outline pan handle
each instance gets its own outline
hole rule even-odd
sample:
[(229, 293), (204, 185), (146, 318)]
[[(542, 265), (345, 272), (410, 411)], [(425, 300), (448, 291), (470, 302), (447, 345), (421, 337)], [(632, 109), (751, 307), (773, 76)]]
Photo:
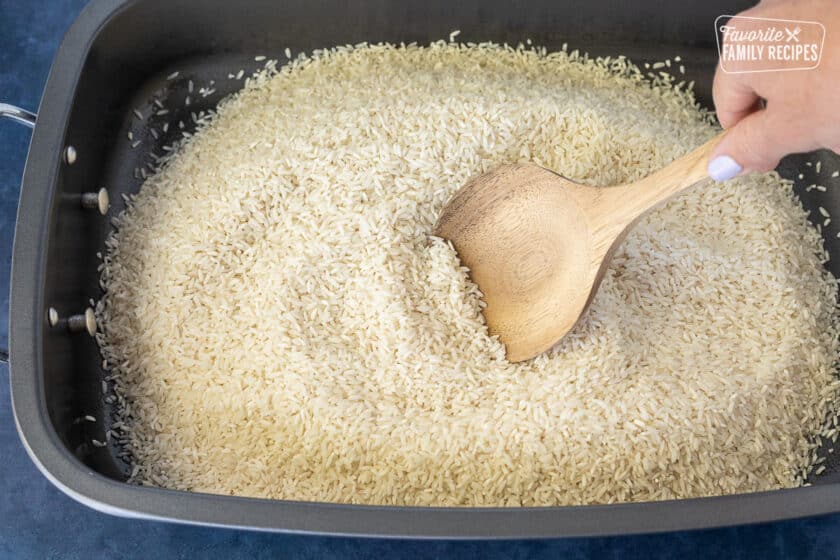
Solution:
[(8, 104), (0, 103), (0, 118), (5, 117), (27, 126), (30, 128), (34, 128), (37, 120), (37, 115), (21, 108)]

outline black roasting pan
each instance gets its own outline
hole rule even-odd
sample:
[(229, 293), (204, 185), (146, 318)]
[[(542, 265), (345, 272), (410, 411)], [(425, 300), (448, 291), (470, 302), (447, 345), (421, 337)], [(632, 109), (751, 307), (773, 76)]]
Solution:
[[(149, 128), (160, 130), (164, 119), (191, 122), (188, 112), (210, 109), (223, 97), (242, 86), (228, 74), (256, 70), (255, 54), (283, 60), (287, 46), (293, 53), (342, 44), (383, 41), (428, 43), (461, 29), (460, 41), (524, 42), (526, 38), (555, 50), (565, 43), (595, 55), (626, 54), (639, 64), (681, 55), (700, 102), (710, 107), (711, 81), (716, 60), (714, 19), (721, 14), (737, 13), (752, 2), (715, 0), (700, 2), (592, 0), (582, 1), (524, 0), (284, 0), (93, 0), (69, 30), (55, 58), (38, 113), (22, 183), (13, 257), (10, 315), (11, 382), (16, 423), (28, 453), (46, 477), (70, 496), (96, 509), (121, 516), (263, 530), (340, 535), (395, 536), (427, 538), (521, 538), (642, 533), (768, 521), (840, 511), (840, 469), (837, 455), (829, 457), (827, 471), (814, 479), (812, 487), (732, 496), (650, 503), (542, 508), (440, 508), (363, 506), (265, 500), (165, 490), (126, 484), (127, 466), (113, 446), (92, 447), (91, 439), (101, 440), (115, 418), (101, 387), (105, 375), (95, 342), (85, 331), (84, 310), (100, 295), (96, 253), (102, 250), (110, 218), (122, 209), (122, 194), (138, 191), (142, 182), (134, 171), (149, 162), (149, 149), (171, 142), (178, 127), (155, 139)], [(806, 192), (803, 187), (815, 181), (815, 168), (804, 166), (804, 155), (786, 159), (779, 171), (791, 178), (805, 174), (796, 187), (816, 223), (818, 206), (840, 215), (840, 188)], [(840, 254), (839, 221), (824, 230), (830, 270), (836, 275)], [(195, 98), (189, 110), (184, 107), (188, 79), (202, 85), (216, 80), (216, 94)], [(104, 187), (112, 201), (108, 217), (98, 213), (95, 194)], [(824, 152), (806, 157), (822, 159), (824, 169), (840, 169), (837, 155)], [(153, 116), (152, 96), (161, 98), (170, 115)], [(126, 137), (130, 130), (143, 147), (132, 149)], [(85, 414), (96, 418), (96, 422), (76, 421)]]

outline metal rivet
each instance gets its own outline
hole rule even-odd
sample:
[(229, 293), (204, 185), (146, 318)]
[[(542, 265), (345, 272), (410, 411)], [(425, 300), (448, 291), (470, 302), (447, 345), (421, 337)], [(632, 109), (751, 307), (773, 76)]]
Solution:
[(55, 308), (49, 307), (47, 314), (47, 318), (49, 323), (51, 327), (55, 327), (59, 321), (59, 314)]
[(72, 145), (68, 145), (65, 149), (64, 154), (64, 158), (65, 162), (69, 165), (73, 165), (77, 158), (77, 153), (75, 149)]
[(68, 318), (68, 329), (72, 332), (78, 332), (87, 331), (92, 337), (96, 332), (96, 321), (95, 314), (92, 308), (88, 307), (83, 314), (73, 315)]
[(103, 188), (96, 192), (90, 192), (82, 193), (81, 198), (81, 203), (84, 208), (97, 209), (103, 216), (107, 213), (110, 206), (109, 197), (107, 190)]

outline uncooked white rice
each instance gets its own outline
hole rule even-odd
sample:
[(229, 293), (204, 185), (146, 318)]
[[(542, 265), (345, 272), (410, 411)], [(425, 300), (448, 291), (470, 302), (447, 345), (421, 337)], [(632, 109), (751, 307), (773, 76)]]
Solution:
[(532, 161), (588, 184), (612, 184), (640, 178), (710, 138), (716, 131), (686, 92), (661, 79), (652, 87), (625, 58), (592, 60), (573, 53), (482, 44), (472, 48), (442, 41), (427, 48), (378, 46), (332, 49), (255, 76), (211, 118), (207, 116), (127, 206), (106, 246), (101, 281), (107, 293), (97, 306), (101, 351), (111, 366), (132, 459), (132, 482), (198, 491), (286, 499), (385, 504), (525, 506), (655, 500), (754, 491), (802, 485), (817, 459), (818, 434), (836, 440), (836, 281), (823, 269), (821, 239), (792, 195), (792, 184), (771, 173), (692, 190), (644, 218), (622, 244), (585, 319), (555, 350), (528, 363), (509, 364), (501, 344), (486, 334), (479, 296), (450, 246), (428, 234), (446, 199), (470, 177), (505, 162)]

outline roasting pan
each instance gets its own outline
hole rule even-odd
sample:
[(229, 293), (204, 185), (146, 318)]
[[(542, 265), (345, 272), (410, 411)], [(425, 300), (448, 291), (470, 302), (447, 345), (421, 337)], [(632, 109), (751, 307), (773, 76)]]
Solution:
[[(42, 473), (65, 493), (96, 510), (127, 517), (297, 533), (426, 538), (520, 538), (630, 534), (771, 521), (840, 511), (840, 451), (828, 457), (827, 470), (804, 488), (730, 496), (648, 503), (540, 508), (454, 508), (366, 506), (267, 500), (174, 491), (127, 484), (128, 466), (114, 445), (91, 446), (93, 438), (102, 442), (115, 419), (107, 394), (107, 381), (85, 311), (100, 295), (97, 267), (111, 218), (123, 209), (122, 194), (139, 191), (150, 150), (171, 142), (179, 127), (160, 135), (164, 121), (192, 123), (190, 112), (206, 111), (243, 84), (229, 75), (256, 70), (255, 54), (286, 61), (285, 48), (296, 54), (334, 45), (384, 41), (429, 43), (460, 29), (459, 41), (533, 42), (555, 50), (565, 43), (595, 55), (626, 55), (639, 64), (681, 55), (700, 102), (711, 107), (711, 81), (717, 58), (713, 25), (717, 15), (737, 13), (752, 2), (712, 0), (703, 2), (639, 1), (368, 0), (353, 2), (337, 0), (94, 0), (71, 27), (56, 55), (37, 116), (3, 105), (0, 112), (34, 126), (21, 191), (13, 254), (10, 314), (10, 377), (16, 423), (26, 449)], [(784, 176), (797, 180), (797, 190), (815, 222), (822, 222), (818, 206), (840, 215), (840, 188), (806, 192), (804, 186), (816, 182), (831, 186), (826, 171), (840, 169), (840, 158), (829, 152), (788, 157), (779, 169)], [(824, 230), (830, 271), (839, 274), (840, 248), (839, 221)], [(214, 81), (214, 92), (204, 97), (194, 94), (190, 108), (184, 107), (189, 79), (198, 87)], [(822, 160), (823, 178), (803, 162)], [(159, 117), (152, 99), (159, 98), (169, 114)], [(126, 138), (128, 132), (141, 144), (135, 149)], [(110, 209), (105, 208), (102, 189), (109, 195)]]

